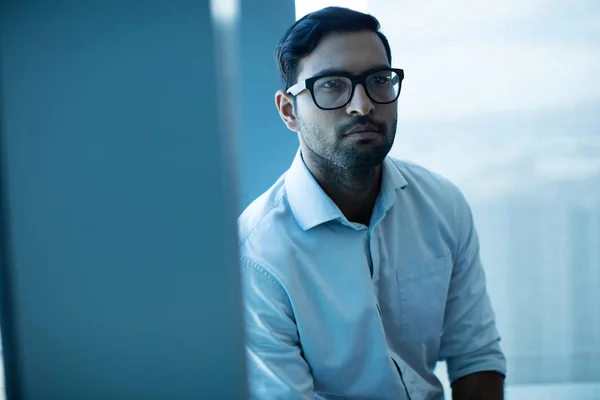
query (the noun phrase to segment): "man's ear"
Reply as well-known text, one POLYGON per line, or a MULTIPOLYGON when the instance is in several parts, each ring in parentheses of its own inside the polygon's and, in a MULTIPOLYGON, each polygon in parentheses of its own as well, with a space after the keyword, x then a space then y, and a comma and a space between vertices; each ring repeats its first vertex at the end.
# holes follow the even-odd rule
POLYGON ((291 95, 280 90, 275 93, 275 101, 279 114, 283 121, 290 130, 294 132, 299 132, 299 126, 293 99, 291 95))

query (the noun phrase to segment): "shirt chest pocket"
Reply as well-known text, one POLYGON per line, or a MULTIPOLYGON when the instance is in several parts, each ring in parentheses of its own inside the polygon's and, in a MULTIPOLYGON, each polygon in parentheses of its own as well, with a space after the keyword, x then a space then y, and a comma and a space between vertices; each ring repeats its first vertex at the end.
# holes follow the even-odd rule
POLYGON ((400 339, 408 341, 424 341, 439 338, 442 333, 447 296, 452 270, 452 255, 448 253, 431 259, 417 265, 409 265, 398 270, 396 275, 401 306, 400 339))

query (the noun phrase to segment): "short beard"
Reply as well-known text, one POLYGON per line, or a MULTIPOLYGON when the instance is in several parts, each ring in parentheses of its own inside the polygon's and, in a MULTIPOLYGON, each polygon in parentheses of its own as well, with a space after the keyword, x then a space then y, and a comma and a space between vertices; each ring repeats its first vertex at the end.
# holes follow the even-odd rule
POLYGON ((301 139, 310 150, 320 160, 316 160, 323 168, 332 169, 349 169, 358 170, 369 169, 381 164, 393 146, 397 124, 397 119, 394 120, 390 126, 383 122, 376 121, 370 117, 366 116, 355 117, 351 120, 337 127, 335 131, 335 138, 338 138, 357 125, 372 125, 379 131, 386 135, 386 142, 367 150, 354 146, 350 147, 338 146, 335 141, 333 144, 325 139, 329 136, 319 133, 316 127, 310 125, 304 124, 302 119, 298 118, 301 139))

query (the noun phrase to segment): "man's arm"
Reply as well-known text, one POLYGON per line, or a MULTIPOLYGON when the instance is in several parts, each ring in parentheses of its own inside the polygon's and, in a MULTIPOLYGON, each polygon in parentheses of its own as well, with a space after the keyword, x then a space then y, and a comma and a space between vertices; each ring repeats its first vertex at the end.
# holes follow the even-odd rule
POLYGON ((452 394, 454 400, 503 400, 504 382, 504 375, 496 372, 477 372, 458 379, 452 385, 452 394))
POLYGON ((244 301, 248 375, 250 399, 280 400, 314 399, 313 379, 309 367, 303 357, 297 329, 288 296, 279 282, 268 272, 250 260, 242 257, 242 281, 244 301))
POLYGON ((454 400, 490 400, 503 399, 503 384, 506 371, 506 361, 499 344, 500 337, 496 328, 495 317, 486 289, 485 277, 479 254, 479 243, 470 208, 461 193, 459 192, 456 208, 457 238, 457 246, 454 258, 454 266, 449 289, 439 358, 447 361, 449 378, 452 383, 454 400))

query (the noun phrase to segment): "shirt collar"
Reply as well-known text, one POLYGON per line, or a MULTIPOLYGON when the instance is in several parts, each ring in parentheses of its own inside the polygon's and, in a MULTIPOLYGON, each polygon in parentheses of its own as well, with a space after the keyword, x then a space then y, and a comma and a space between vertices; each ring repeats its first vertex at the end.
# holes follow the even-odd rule
POLYGON ((382 207, 386 211, 390 209, 395 202, 396 198, 396 189, 405 189, 408 183, 400 171, 397 165, 390 157, 386 157, 383 162, 382 183, 380 193, 382 207))
MULTIPOLYGON (((285 187, 290 206, 295 218, 303 230, 308 230, 316 226, 333 220, 345 218, 335 203, 330 199, 317 182, 306 166, 302 158, 300 150, 298 150, 291 166, 285 175, 285 187)), ((380 195, 384 209, 388 210, 395 202, 395 189, 407 187, 407 182, 395 164, 390 158, 386 157, 383 163, 383 175, 380 195)))
POLYGON ((343 217, 343 215, 335 203, 330 199, 317 182, 306 166, 302 158, 300 150, 298 150, 291 166, 287 172, 285 178, 285 187, 289 203, 295 218, 298 222, 301 228, 306 231, 320 224, 343 217))

